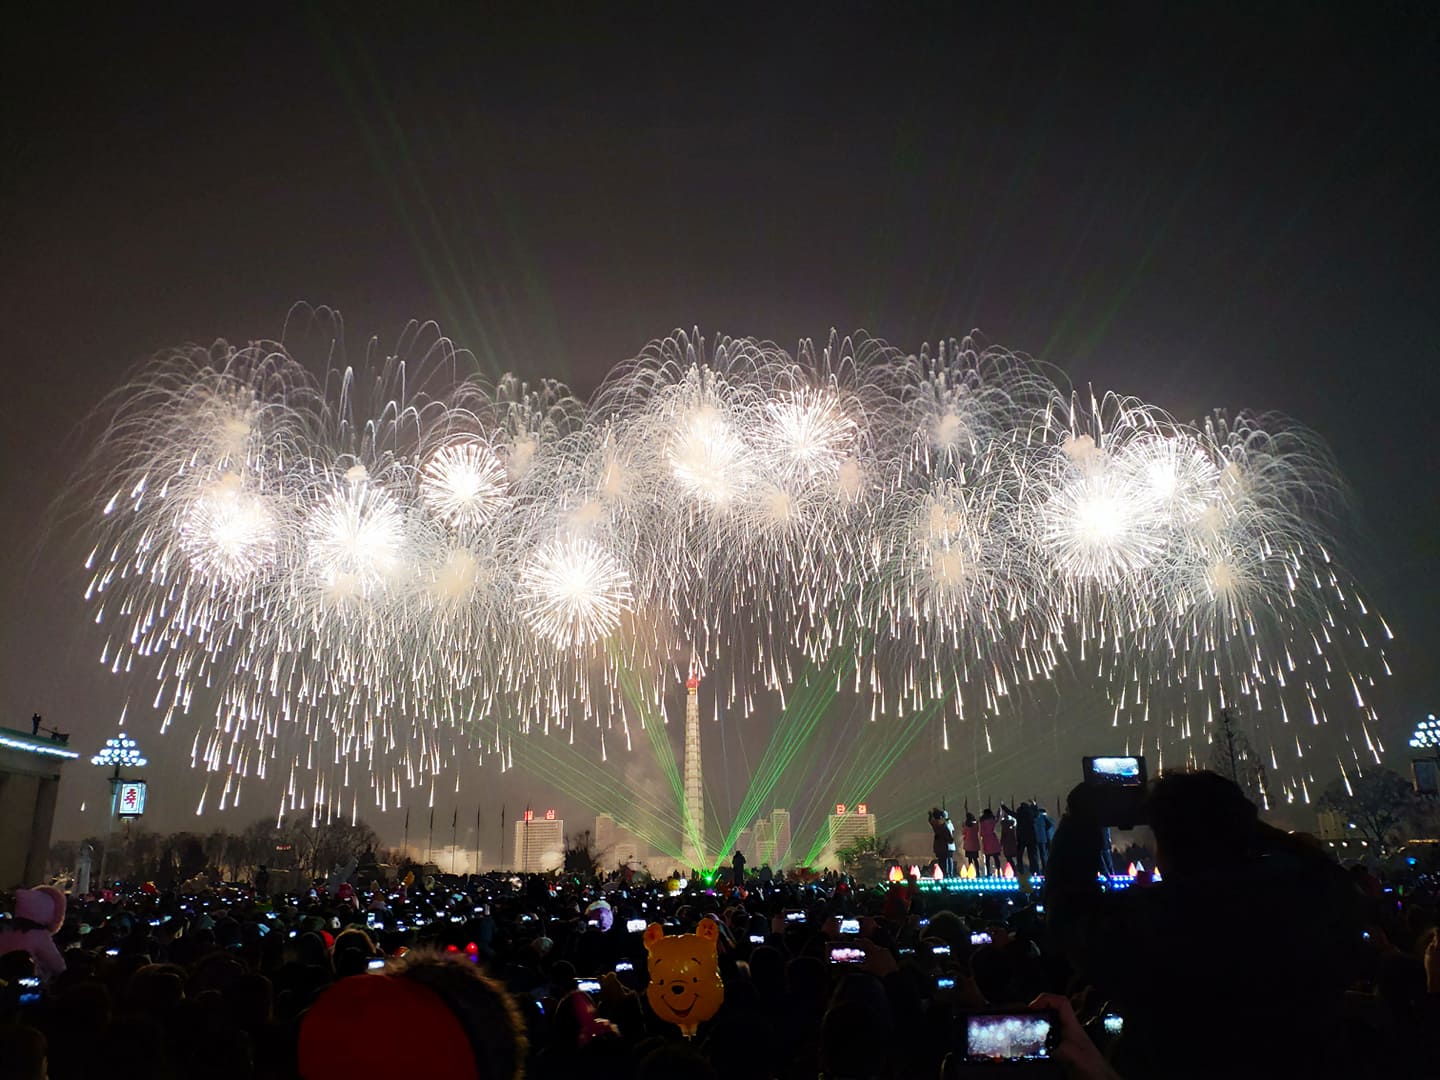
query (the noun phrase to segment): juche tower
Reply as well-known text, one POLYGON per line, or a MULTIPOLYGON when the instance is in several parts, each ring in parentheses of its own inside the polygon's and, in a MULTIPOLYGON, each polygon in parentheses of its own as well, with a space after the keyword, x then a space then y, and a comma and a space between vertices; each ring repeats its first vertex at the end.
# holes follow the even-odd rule
POLYGON ((684 796, 682 849, 686 868, 708 869, 710 864, 706 853, 698 695, 700 680, 693 667, 686 684, 687 690, 684 762, 684 796))

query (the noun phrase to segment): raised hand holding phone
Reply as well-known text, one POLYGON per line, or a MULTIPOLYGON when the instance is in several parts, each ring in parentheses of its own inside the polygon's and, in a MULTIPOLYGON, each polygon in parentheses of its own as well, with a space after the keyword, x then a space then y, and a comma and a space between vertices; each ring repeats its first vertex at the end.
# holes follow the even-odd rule
POLYGON ((1040 994, 1030 1004, 1030 1008, 1049 1010, 1054 1014, 1058 1028, 1058 1037, 1055 1043, 1053 1057, 1064 1068, 1066 1076, 1072 1080, 1121 1080, 1120 1076, 1109 1066, 1100 1050, 1085 1032, 1078 1019, 1068 998, 1060 994, 1040 994))

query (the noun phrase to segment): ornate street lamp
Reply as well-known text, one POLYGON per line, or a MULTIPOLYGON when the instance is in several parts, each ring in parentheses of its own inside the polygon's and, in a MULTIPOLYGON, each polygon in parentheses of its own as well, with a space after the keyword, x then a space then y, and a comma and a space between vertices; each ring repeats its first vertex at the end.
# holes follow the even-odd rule
POLYGON ((1419 753, 1412 758, 1412 770, 1416 791, 1423 795, 1434 797, 1440 794, 1440 720, 1432 713, 1418 723, 1408 743, 1410 749, 1419 753))
POLYGON ((125 782, 121 774, 122 768, 142 768, 149 762, 142 754, 135 740, 122 731, 117 737, 108 739, 100 751, 91 758, 92 765, 100 767, 114 767, 109 780, 111 792, 106 842, 102 851, 98 876, 100 887, 104 889, 105 879, 104 874, 105 864, 111 846, 114 824, 119 808, 118 803, 121 784, 125 782))

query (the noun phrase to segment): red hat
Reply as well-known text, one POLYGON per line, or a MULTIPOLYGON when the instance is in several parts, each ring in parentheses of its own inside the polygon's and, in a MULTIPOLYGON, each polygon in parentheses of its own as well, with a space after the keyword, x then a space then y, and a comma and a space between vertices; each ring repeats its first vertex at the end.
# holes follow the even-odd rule
POLYGON ((325 991, 304 1015, 298 1039, 298 1065, 302 1080, 351 1080, 362 1075, 406 1075, 415 1070, 457 1080, 480 1080, 473 1048, 462 1024, 438 994, 406 977, 364 974, 344 978, 325 991), (376 1032, 404 1032, 403 1039, 375 1038, 376 1032))

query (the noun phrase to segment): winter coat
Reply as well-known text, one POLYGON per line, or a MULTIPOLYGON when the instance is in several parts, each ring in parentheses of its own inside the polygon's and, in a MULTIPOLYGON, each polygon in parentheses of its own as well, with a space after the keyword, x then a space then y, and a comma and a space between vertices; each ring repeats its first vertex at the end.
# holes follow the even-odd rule
POLYGON ((1018 850, 1016 819, 1007 815, 1000 819, 1000 837, 1001 847, 1004 857, 1013 861, 1017 856, 1018 850))
POLYGON ((1033 807, 1027 803, 1022 803, 1016 810, 1015 816, 1018 845, 1023 848, 1029 847, 1036 844, 1035 812, 1033 807))
POLYGON ((933 835, 932 840, 932 850, 936 860, 942 860, 953 854, 955 849, 953 824, 948 819, 938 822, 932 822, 933 835))
POLYGON ((1055 825, 1043 808, 1037 806, 1034 819, 1035 838, 1037 845, 1043 848, 1048 847, 1055 829, 1055 825))
POLYGON ((962 825, 961 830, 964 850, 971 854, 978 854, 980 850, 980 836, 979 825, 962 825))
POLYGON ((34 889, 20 889, 16 891, 15 918, 20 924, 0 933, 0 955, 15 951, 27 952, 34 961, 37 975, 44 983, 63 973, 66 967, 64 959, 55 945, 52 935, 63 924, 66 906, 65 894, 50 886, 42 886, 34 889))
POLYGON ((1000 841, 996 831, 996 819, 992 817, 987 818, 981 817, 979 827, 982 849, 986 855, 999 855, 1001 851, 1000 841))

